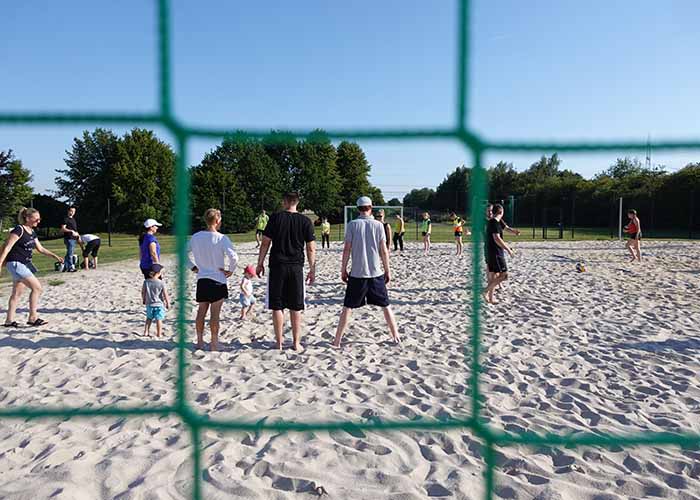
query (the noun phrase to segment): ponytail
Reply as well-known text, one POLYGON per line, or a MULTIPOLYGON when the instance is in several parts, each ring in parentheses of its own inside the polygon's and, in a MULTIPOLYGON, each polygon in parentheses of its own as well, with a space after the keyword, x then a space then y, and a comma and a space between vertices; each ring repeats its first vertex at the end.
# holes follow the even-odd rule
POLYGON ((21 225, 26 224, 28 218, 39 212, 38 211, 37 209, 23 207, 19 210, 17 219, 19 224, 21 225))

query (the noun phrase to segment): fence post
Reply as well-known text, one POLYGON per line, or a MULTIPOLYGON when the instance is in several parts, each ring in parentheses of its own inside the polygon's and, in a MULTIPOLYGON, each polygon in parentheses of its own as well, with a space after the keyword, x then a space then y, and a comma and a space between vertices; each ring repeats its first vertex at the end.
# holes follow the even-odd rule
POLYGON ((532 238, 534 241, 536 234, 535 236, 536 218, 536 199, 533 199, 532 216, 532 238))
POLYGON ((694 205, 695 205, 694 200, 695 196, 693 195, 695 194, 694 189, 690 189, 690 199, 689 222, 689 239, 693 239, 693 217, 695 208, 694 205))
POLYGON ((623 199, 621 196, 619 199, 619 208, 618 229, 618 237, 621 242, 622 240, 622 217, 623 203, 623 199))
POLYGON ((572 194, 571 218, 571 235, 572 241, 575 237, 575 194, 572 194))
POLYGON ((547 232, 547 208, 543 206, 542 213, 542 237, 543 239, 547 239, 546 230, 547 232))
POLYGON ((563 239, 564 217, 563 205, 564 199, 562 198, 560 202, 559 215, 559 239, 563 239))

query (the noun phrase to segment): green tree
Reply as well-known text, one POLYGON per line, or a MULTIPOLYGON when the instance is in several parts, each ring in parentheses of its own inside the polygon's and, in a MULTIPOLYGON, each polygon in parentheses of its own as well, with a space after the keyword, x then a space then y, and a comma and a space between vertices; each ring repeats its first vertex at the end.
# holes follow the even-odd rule
POLYGON ((400 200, 397 198, 391 198, 387 203, 388 206, 401 206, 402 204, 401 200, 400 200))
POLYGON ((263 139, 263 147, 267 155, 272 159, 278 170, 280 179, 282 184, 281 189, 282 193, 294 190, 293 186, 294 180, 298 175, 299 163, 299 142, 290 132, 282 131, 271 131, 271 133, 263 139))
POLYGON ((235 174, 227 169, 223 162, 214 160, 211 155, 207 155, 200 165, 191 168, 191 176, 192 192, 191 201, 193 216, 193 227, 198 228, 204 226, 203 213, 210 208, 218 208, 222 210, 222 232, 244 232, 252 227, 254 217, 254 213, 248 202, 247 195, 240 185, 235 174))
POLYGON ((32 178, 30 171, 24 168, 21 161, 15 157, 11 149, 6 152, 0 150, 0 229, 14 223, 18 212, 22 206, 26 206, 32 198, 32 188, 28 185, 32 178))
POLYGON ((80 230, 96 231, 103 227, 106 219, 107 199, 112 196, 112 179, 113 169, 118 161, 118 149, 119 138, 110 130, 98 128, 92 132, 84 131, 81 138, 74 138, 71 149, 66 151, 65 163, 67 168, 57 170, 58 176, 55 180, 57 188, 56 194, 60 198, 66 199, 68 203, 76 206, 78 210, 77 217, 80 224, 80 230))
POLYGON ((493 167, 488 170, 489 186, 489 199, 494 200, 502 200, 512 195, 517 194, 519 189, 518 182, 518 173, 514 168, 512 163, 500 161, 493 167))
POLYGON ((414 189, 404 196, 403 203, 404 207, 416 207, 425 210, 432 210, 436 191, 431 188, 422 188, 420 189, 414 189))
POLYGON ((134 128, 117 143, 117 162, 113 167, 111 176, 112 186, 112 196, 115 202, 113 210, 113 219, 116 230, 132 230, 139 226, 146 218, 155 218, 168 227, 172 226, 175 163, 176 157, 170 145, 157 138, 152 130, 134 128))
POLYGON ((337 165, 340 176, 340 196, 344 204, 353 204, 358 197, 365 195, 369 192, 370 187, 370 183, 368 179, 371 167, 362 148, 355 142, 342 141, 337 148, 337 165))
POLYGON ((301 195, 300 210, 311 210, 319 216, 326 216, 339 213, 341 203, 339 194, 340 184, 340 178, 337 170, 336 159, 336 150, 325 133, 320 130, 314 130, 306 140, 299 144, 299 167, 293 179, 293 187, 301 195))
POLYGON ((435 196, 433 205, 433 209, 438 209, 445 210, 449 209, 462 214, 466 213, 469 209, 467 201, 469 194, 471 173, 471 169, 462 165, 449 174, 438 186, 435 192, 435 196))

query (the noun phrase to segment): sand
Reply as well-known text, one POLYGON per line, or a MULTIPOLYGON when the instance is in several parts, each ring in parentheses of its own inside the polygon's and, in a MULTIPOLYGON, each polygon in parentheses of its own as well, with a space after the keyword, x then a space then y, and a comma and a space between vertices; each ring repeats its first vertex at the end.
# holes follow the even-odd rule
MULTIPOLYGON (((700 432, 700 301, 700 244, 688 242, 644 242, 645 263, 630 265, 619 241, 517 243, 511 278, 503 287, 500 304, 483 308, 484 415, 493 426, 507 431, 629 433, 647 430, 700 432), (577 260, 586 262, 587 273, 575 273, 577 260)), ((240 272, 231 281, 232 298, 224 307, 222 353, 189 352, 188 394, 195 409, 213 417, 244 420, 355 421, 461 418, 470 416, 468 355, 470 258, 454 258, 452 245, 435 245, 430 257, 423 258, 415 244, 402 256, 392 256, 395 281, 389 290, 404 341, 402 348, 392 345, 380 310, 365 308, 355 312, 340 351, 330 347, 344 291, 339 275, 340 246, 336 244, 328 251, 319 251, 318 283, 309 288, 304 354, 274 351, 270 315, 262 309, 264 282, 256 280, 257 316, 241 324, 236 289, 240 272)), ((52 276, 66 283, 47 287, 40 306, 46 327, 0 331, 0 407, 51 406, 158 405, 173 402, 176 364, 173 310, 168 313, 165 339, 144 338, 139 273, 136 261, 69 275, 52 276)), ((436 432, 202 433, 202 474, 204 498, 315 498, 314 488, 321 485, 333 499, 482 498, 483 446, 470 431, 436 432)), ((0 419, 0 499, 188 499, 192 481, 191 442, 189 429, 176 418, 104 418, 29 421, 0 419)), ((700 448, 513 448, 497 449, 496 498, 519 499, 700 498, 700 448)), ((253 244, 237 245, 242 265, 256 262, 253 244)), ((166 280, 174 293, 173 259, 166 259, 166 280)), ((0 288, 0 305, 6 308, 7 286, 0 288)), ((24 309, 17 320, 27 321, 24 309)))

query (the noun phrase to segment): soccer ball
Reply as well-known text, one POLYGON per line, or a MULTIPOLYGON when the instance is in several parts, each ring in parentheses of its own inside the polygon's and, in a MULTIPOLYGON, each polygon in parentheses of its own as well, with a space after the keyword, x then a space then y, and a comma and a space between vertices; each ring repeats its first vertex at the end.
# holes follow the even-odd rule
POLYGON ((578 262, 576 265, 576 271, 580 273, 585 272, 586 270, 585 265, 582 263, 584 262, 578 262))

